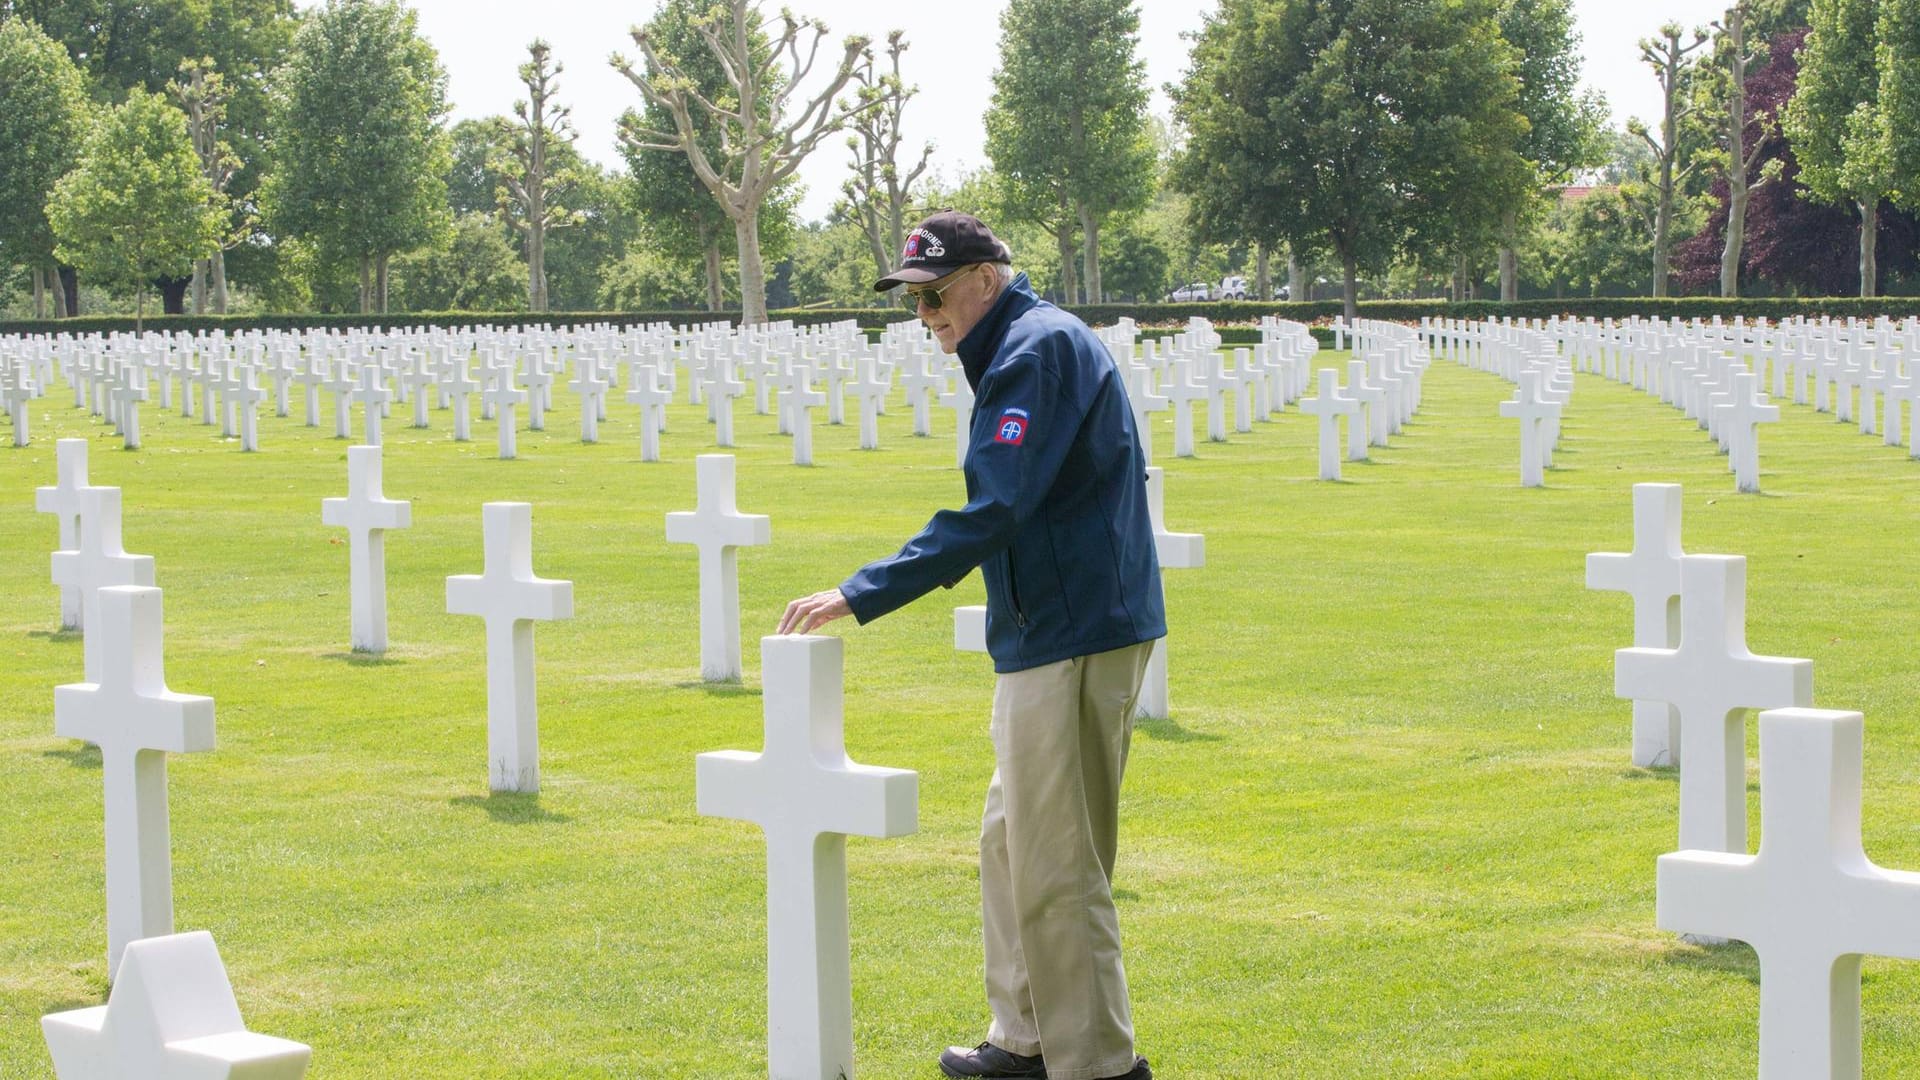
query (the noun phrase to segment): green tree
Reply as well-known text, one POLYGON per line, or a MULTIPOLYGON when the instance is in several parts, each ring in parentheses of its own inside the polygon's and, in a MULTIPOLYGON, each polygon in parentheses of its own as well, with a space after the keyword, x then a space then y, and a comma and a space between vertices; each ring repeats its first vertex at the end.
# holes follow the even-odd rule
POLYGON ((1887 154, 1891 175, 1896 179, 1894 197, 1906 208, 1920 211, 1920 3, 1915 0, 1880 0, 1878 62, 1880 77, 1880 96, 1884 118, 1884 131, 1888 141, 1887 154))
POLYGON ((1519 277, 1516 246, 1526 231, 1526 219, 1546 208, 1549 200, 1580 171, 1599 164, 1604 149, 1601 138, 1606 122, 1606 105, 1598 95, 1580 90, 1580 41, 1570 0, 1506 0, 1499 14, 1500 35, 1518 51, 1519 110, 1529 122, 1518 151, 1532 165, 1535 180, 1525 199, 1506 205, 1500 220, 1500 299, 1517 301, 1519 277))
POLYGON ((640 113, 623 130, 623 139, 635 149, 682 153, 695 174, 734 226, 744 320, 751 325, 766 322, 766 263, 761 234, 762 210, 822 140, 842 129, 854 112, 876 106, 869 103, 836 103, 869 43, 863 36, 845 39, 837 66, 813 97, 792 101, 828 31, 825 26, 782 10, 777 35, 762 17, 756 0, 726 0, 690 22, 695 33, 721 66, 727 91, 716 98, 700 91, 694 76, 643 27, 631 34, 644 59, 644 74, 618 53, 610 61, 639 89, 644 100, 670 117, 672 126, 656 126, 640 113), (710 129, 719 133, 719 153, 712 152, 701 136, 710 129))
POLYGON ((575 167, 578 179, 572 203, 580 217, 579 224, 554 235, 550 240, 546 263, 551 309, 558 311, 596 310, 604 268, 620 261, 641 235, 641 219, 630 206, 625 175, 582 159, 575 167))
POLYGON ((183 61, 180 79, 169 85, 169 91, 187 116, 192 145, 226 220, 219 247, 209 258, 196 261, 193 272, 193 294, 196 314, 205 313, 210 285, 215 312, 227 314, 229 303, 225 253, 249 237, 253 218, 247 207, 234 197, 230 189, 241 163, 226 140, 227 110, 233 96, 224 77, 214 69, 211 59, 183 61))
POLYGON ((445 178, 449 209, 454 216, 472 213, 491 213, 497 210, 500 181, 492 167, 498 156, 501 126, 511 122, 503 116, 459 120, 449 130, 449 168, 445 178))
POLYGON ((1186 133, 1186 145, 1173 155, 1166 181, 1186 194, 1190 228, 1198 238, 1210 244, 1253 242, 1259 267, 1255 292, 1263 299, 1272 296, 1270 254, 1285 244, 1287 217, 1278 211, 1288 203, 1282 177, 1272 166, 1272 103, 1286 92, 1287 70, 1264 55, 1263 35, 1270 32, 1275 9, 1256 0, 1224 0, 1217 12, 1207 15, 1193 47, 1190 66, 1181 85, 1171 88, 1175 117, 1186 133))
POLYGON ((74 166, 89 118, 84 77, 62 46, 24 18, 0 18, 0 107, 0 266, 27 266, 31 278, 34 318, 46 318, 49 274, 54 270, 55 237, 46 211, 55 182, 74 166))
POLYGON ((397 306, 406 311, 504 311, 525 309, 527 299, 522 265, 497 223, 490 215, 469 213, 457 218, 444 246, 436 245, 395 257, 393 268, 397 306))
POLYGON ((493 168, 500 178, 499 204, 508 221, 523 238, 529 278, 528 298, 531 311, 549 311, 546 256, 548 233, 578 224, 581 217, 566 207, 580 178, 556 150, 571 147, 575 137, 568 120, 569 108, 553 103, 564 66, 551 61, 551 47, 538 38, 529 45, 530 60, 517 71, 528 92, 527 100, 514 102, 515 121, 502 121, 493 168))
POLYGON ((703 289, 698 272, 690 263, 665 256, 658 248, 644 242, 630 246, 621 259, 603 268, 597 306, 602 310, 635 311, 688 310, 694 308, 703 289))
POLYGON ((1102 226, 1112 217, 1140 209, 1153 197, 1154 149, 1148 118, 1144 62, 1137 56, 1138 12, 1132 0, 1011 0, 1001 17, 1001 60, 986 121, 988 157, 1008 183, 1009 209, 1055 233, 1065 264, 1074 229, 1080 235, 1087 297, 1096 301, 1104 294, 1100 260, 1102 226))
POLYGON ((1297 251, 1327 251, 1340 267, 1347 313, 1356 315, 1360 273, 1381 273, 1410 242, 1429 250, 1462 250, 1491 232, 1504 193, 1525 179, 1517 151, 1526 121, 1519 113, 1514 51, 1501 37, 1492 4, 1471 0, 1261 0, 1250 21, 1262 62, 1272 64, 1275 95, 1267 110, 1266 134, 1282 232, 1297 251))
POLYGON ((134 89, 123 104, 112 109, 91 132, 76 168, 56 183, 49 211, 59 258, 104 282, 137 292, 137 319, 143 319, 147 284, 157 278, 186 277, 194 262, 218 248, 224 229, 224 217, 192 146, 185 116, 161 97, 134 89))
POLYGON ((1880 106, 1880 76, 1877 37, 1864 29, 1879 26, 1879 0, 1814 0, 1810 13, 1810 30, 1800 56, 1800 70, 1796 93, 1786 108, 1783 125, 1800 168, 1799 180, 1820 202, 1851 203, 1859 215, 1860 296, 1869 297, 1876 294, 1878 274, 1876 248, 1881 203, 1895 187, 1886 117, 1880 106))
POLYGON ((321 251, 358 261, 361 311, 387 310, 390 257, 429 243, 446 228, 448 217, 446 179, 452 160, 443 122, 446 78, 432 46, 418 34, 416 15, 393 0, 326 0, 301 26, 290 61, 278 74, 274 114, 275 166, 262 195, 274 230, 311 239, 321 251))

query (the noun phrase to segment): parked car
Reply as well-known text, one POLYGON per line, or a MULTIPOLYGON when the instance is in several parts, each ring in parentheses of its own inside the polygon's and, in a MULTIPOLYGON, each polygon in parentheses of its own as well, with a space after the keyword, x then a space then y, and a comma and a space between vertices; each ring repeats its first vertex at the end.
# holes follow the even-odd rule
POLYGON ((1244 300, 1248 298, 1249 294, 1245 277, 1241 276, 1230 276, 1223 279, 1220 284, 1217 299, 1224 300, 1244 300))
POLYGON ((1169 298, 1171 302, 1204 302, 1213 299, 1210 285, 1204 282, 1194 282, 1178 288, 1171 293, 1169 298))

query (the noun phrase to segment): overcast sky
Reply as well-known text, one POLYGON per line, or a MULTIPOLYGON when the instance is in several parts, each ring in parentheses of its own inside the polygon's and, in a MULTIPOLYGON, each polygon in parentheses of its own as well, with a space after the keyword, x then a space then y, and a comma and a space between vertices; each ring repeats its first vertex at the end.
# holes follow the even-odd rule
MULTIPOLYGON (((530 41, 543 36, 567 69, 561 80, 561 99, 571 106, 583 153, 605 164, 618 163, 614 119, 639 101, 638 91, 607 64, 612 52, 621 51, 640 64, 626 30, 655 11, 654 0, 623 4, 584 0, 558 0, 550 5, 519 0, 413 0, 423 32, 438 49, 449 76, 454 119, 507 113, 523 89, 515 76, 530 41)), ((891 29, 903 29, 911 46, 903 61, 904 75, 920 89, 906 111, 907 134, 914 145, 930 140, 935 144, 934 167, 952 176, 985 163, 982 115, 989 98, 991 74, 997 62, 998 16, 1005 0, 882 5, 856 0, 787 0, 795 12, 824 20, 834 43, 854 32, 882 41, 891 29)), ((1671 19, 1688 26, 1710 22, 1727 6, 1723 0, 1574 0, 1583 37, 1585 81, 1605 94, 1617 123, 1636 115, 1651 119, 1657 108, 1657 88, 1651 73, 1638 62, 1637 40, 1671 19)), ((1182 35, 1198 30, 1211 0, 1142 0, 1141 46, 1157 113, 1170 111, 1161 85, 1179 81, 1186 69, 1189 43, 1182 35)), ((836 140, 826 145, 803 165, 800 174, 808 189, 801 211, 809 219, 823 218, 837 195, 848 155, 836 140)))

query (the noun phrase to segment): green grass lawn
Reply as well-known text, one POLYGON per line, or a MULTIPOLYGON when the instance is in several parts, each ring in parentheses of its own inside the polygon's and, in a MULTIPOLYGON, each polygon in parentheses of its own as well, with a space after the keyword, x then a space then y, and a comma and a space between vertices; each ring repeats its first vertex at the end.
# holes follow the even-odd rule
MULTIPOLYGON (((313 1078, 765 1077, 764 843, 752 825, 695 816, 693 755, 761 745, 758 640, 790 598, 831 586, 962 497, 947 409, 920 440, 898 395, 876 453, 857 450, 857 425, 816 427, 816 467, 796 469, 772 419, 737 409, 740 508, 772 516, 774 545, 740 552, 747 680, 737 688, 699 682, 696 551, 664 543, 664 513, 694 507, 694 455, 714 449, 702 408, 675 406, 661 464, 642 464, 633 409, 616 402, 598 445, 581 445, 574 397, 561 391, 547 433, 520 433, 520 460, 496 461, 491 422, 457 445, 446 412, 418 432, 398 405, 386 428, 386 493, 414 500, 413 527, 387 539, 391 652, 378 662, 349 655, 346 533, 320 524, 320 499, 345 493, 345 441, 265 414, 259 454, 151 404, 142 412, 146 449, 127 453, 59 387, 33 410, 34 446, 0 452, 0 895, 0 1077, 49 1077, 37 1017, 101 1001, 106 988, 99 755, 52 733, 52 687, 81 679, 81 641, 61 633, 48 564, 56 523, 32 511, 34 486, 54 483, 54 438, 91 437, 93 482, 123 487, 127 549, 154 555, 165 596, 170 687, 216 698, 219 751, 170 761, 176 926, 215 933, 251 1028, 313 1045, 313 1078), (543 787, 538 797, 487 795, 483 624, 444 613, 444 577, 481 570, 481 502, 532 501, 537 573, 574 581, 577 618, 537 629, 543 787)), ((1914 536, 1920 461, 1800 406, 1762 435, 1763 496, 1737 496, 1724 458, 1694 423, 1645 394, 1582 375, 1547 489, 1519 488, 1517 425, 1495 413, 1512 389, 1494 377, 1436 362, 1417 422, 1337 484, 1316 482, 1315 421, 1292 410, 1222 444, 1173 460, 1170 417, 1156 418, 1169 528, 1206 534, 1208 567, 1167 573, 1174 720, 1140 727, 1127 786, 1118 890, 1141 1049, 1170 1080, 1288 1077, 1736 1077, 1755 1071, 1758 973, 1749 949, 1687 947, 1654 927, 1654 859, 1676 841, 1676 773, 1629 765, 1630 704, 1612 697, 1612 650, 1632 643, 1628 598, 1583 589, 1585 554, 1631 547, 1631 483, 1683 482, 1686 549, 1749 556, 1749 641, 1756 652, 1814 659, 1816 704, 1867 713, 1866 847, 1883 866, 1920 869, 1920 693, 1914 536)), ((850 840, 857 1063, 868 1078, 934 1077, 938 1048, 984 1037, 974 844, 991 761, 989 663, 951 648, 952 606, 983 601, 978 577, 863 629, 845 621, 846 736, 856 761, 919 770, 921 832, 904 840, 850 840)), ((1877 1077, 1920 1075, 1920 965, 1871 960, 1865 982, 1866 1071, 1877 1077)))

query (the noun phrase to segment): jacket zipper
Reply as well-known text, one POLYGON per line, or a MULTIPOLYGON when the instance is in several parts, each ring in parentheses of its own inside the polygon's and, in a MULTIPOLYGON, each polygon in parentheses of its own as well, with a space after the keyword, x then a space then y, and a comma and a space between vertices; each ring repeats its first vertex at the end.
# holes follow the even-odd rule
POLYGON ((1007 550, 1007 587, 1010 606, 1012 610, 1016 626, 1024 629, 1028 623, 1021 607, 1017 590, 1015 569, 1011 546, 1007 550))

